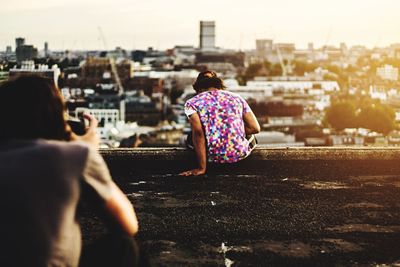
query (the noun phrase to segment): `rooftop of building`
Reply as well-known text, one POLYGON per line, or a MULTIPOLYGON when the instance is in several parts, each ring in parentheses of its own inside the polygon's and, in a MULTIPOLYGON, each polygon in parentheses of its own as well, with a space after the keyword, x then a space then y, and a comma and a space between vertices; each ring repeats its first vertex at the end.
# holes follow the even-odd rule
MULTIPOLYGON (((261 264, 276 266, 333 266, 395 264, 400 262, 397 246, 400 240, 400 197, 399 193, 400 181, 400 148, 271 148, 259 147, 244 161, 235 165, 211 166, 207 175, 199 177, 179 177, 178 173, 193 166, 195 159, 194 152, 180 148, 113 149, 101 151, 112 172, 114 178, 134 204, 140 221, 140 231, 138 238, 154 264, 167 266, 185 265, 208 266, 229 266, 234 265, 257 266, 261 264)), ((87 215, 84 221, 84 232, 92 232, 85 237, 85 242, 90 242, 90 238, 104 230, 95 218, 87 215)))

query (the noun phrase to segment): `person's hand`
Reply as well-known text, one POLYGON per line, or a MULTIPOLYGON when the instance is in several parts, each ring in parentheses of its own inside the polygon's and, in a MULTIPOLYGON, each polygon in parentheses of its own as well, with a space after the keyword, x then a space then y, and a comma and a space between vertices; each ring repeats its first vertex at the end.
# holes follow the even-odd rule
POLYGON ((206 169, 198 168, 196 169, 194 169, 180 173, 179 175, 182 176, 197 176, 202 175, 206 173, 206 169))
POLYGON ((84 135, 80 136, 77 135, 73 133, 71 133, 71 139, 74 140, 78 140, 83 141, 89 144, 95 148, 98 149, 100 144, 100 139, 98 135, 97 136, 97 131, 98 121, 92 115, 84 114, 84 118, 88 120, 89 121, 89 125, 86 129, 86 133, 84 135))

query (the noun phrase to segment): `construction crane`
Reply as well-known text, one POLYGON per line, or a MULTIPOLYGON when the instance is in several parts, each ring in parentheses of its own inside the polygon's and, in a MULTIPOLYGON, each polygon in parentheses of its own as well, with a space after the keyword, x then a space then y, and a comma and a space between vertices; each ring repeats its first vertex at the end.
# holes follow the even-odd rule
MULTIPOLYGON (((120 107, 119 111, 120 113, 120 119, 121 121, 125 121, 125 101, 123 97, 124 89, 119 76, 116 65, 115 60, 113 57, 108 56, 107 52, 107 57, 110 61, 111 69, 111 71, 116 83, 118 92, 118 96, 120 97, 120 107)), ((108 47, 106 39, 101 27, 99 26, 98 28, 100 40, 102 41, 105 49, 108 52, 108 47)))
POLYGON ((286 65, 284 62, 284 59, 283 59, 279 45, 280 44, 277 44, 275 45, 279 61, 282 71, 282 76, 287 78, 288 74, 291 74, 293 69, 292 64, 291 66, 289 59, 286 65))
POLYGON ((282 75, 283 77, 287 77, 288 71, 287 72, 287 67, 284 63, 281 53, 279 46, 279 44, 276 44, 277 53, 278 57, 281 67, 282 71, 282 75))
MULTIPOLYGON (((287 65, 285 65, 281 52, 279 45, 279 43, 275 44, 274 45, 276 49, 279 61, 282 71, 282 76, 286 78, 292 71, 292 69, 290 65, 290 62, 287 63, 287 65)), ((276 36, 275 32, 273 35, 273 38, 277 37, 276 36)))

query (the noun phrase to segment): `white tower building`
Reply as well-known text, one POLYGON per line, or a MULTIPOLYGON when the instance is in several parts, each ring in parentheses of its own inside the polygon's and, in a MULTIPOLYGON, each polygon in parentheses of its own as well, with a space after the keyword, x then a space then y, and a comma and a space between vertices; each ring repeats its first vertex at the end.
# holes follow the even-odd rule
POLYGON ((213 50, 216 48, 215 43, 215 21, 200 21, 200 49, 203 50, 213 50))

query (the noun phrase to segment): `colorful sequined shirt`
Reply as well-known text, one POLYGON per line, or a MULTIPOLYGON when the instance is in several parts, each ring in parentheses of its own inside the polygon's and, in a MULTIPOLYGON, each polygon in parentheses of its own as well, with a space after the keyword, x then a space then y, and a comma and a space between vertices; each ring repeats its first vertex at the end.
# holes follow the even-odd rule
POLYGON ((231 92, 223 90, 213 90, 201 93, 188 100, 185 104, 185 114, 189 117, 196 112, 199 116, 205 133, 208 159, 209 162, 224 163, 231 163, 236 162, 248 156, 251 151, 245 134, 245 130, 243 118, 244 114, 251 111, 250 107, 244 99, 240 96, 231 92))

